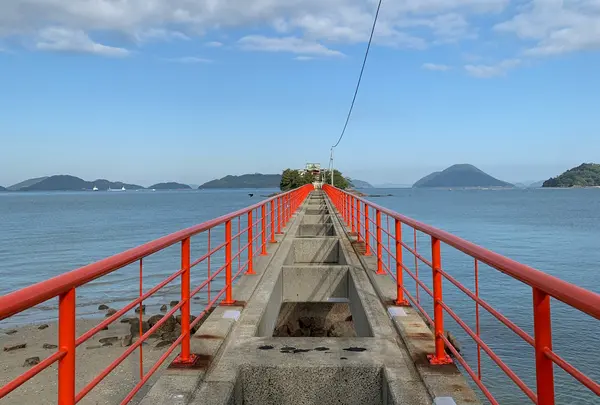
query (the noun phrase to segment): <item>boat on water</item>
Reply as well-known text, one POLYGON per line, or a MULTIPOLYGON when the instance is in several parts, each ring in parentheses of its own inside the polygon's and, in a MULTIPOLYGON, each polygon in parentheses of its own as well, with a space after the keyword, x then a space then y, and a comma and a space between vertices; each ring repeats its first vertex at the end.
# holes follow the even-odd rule
POLYGON ((107 191, 116 191, 114 192, 122 191, 126 191, 125 187, 124 186, 120 189, 112 189, 109 187, 107 191))
POLYGON ((98 191, 99 190, 95 185, 92 190, 93 191, 98 191))

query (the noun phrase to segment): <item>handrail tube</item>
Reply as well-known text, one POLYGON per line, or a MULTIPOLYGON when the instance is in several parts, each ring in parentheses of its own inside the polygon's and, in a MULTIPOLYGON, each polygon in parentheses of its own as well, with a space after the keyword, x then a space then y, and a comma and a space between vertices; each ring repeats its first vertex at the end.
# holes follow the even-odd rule
MULTIPOLYGON (((600 320, 600 294, 598 294, 567 282, 529 266, 523 264, 482 247, 442 230, 397 213, 364 199, 359 198, 378 211, 397 219, 415 229, 427 234, 500 271, 526 284, 538 289, 567 304, 595 318, 600 320)), ((326 189, 331 186, 325 185, 326 189)))
MULTIPOLYGON (((328 185, 324 185, 325 192, 335 201, 351 201, 351 218, 346 229, 351 230, 354 225, 354 207, 360 207, 361 201, 365 206, 365 224, 373 221, 368 218, 369 207, 376 212, 377 274, 389 274, 397 286, 396 302, 401 301, 400 297, 406 296, 409 302, 416 307, 434 330, 435 354, 428 356, 431 364, 444 364, 451 361, 444 350, 448 349, 463 366, 487 398, 493 403, 498 403, 481 381, 481 348, 489 355, 492 359, 533 402, 545 405, 554 405, 555 399, 553 365, 557 365, 594 393, 600 396, 600 385, 567 362, 552 350, 552 334, 550 301, 552 297, 596 319, 600 319, 600 295, 564 281, 535 269, 512 260, 441 230, 431 227, 328 185), (493 308, 479 297, 479 261, 531 287, 533 294, 533 314, 534 338, 493 308), (536 387, 537 393, 526 385, 486 344, 480 336, 479 305, 484 308, 525 341, 534 347, 536 387), (475 294, 442 269, 441 262, 441 246, 442 242, 472 257, 475 263, 475 294), (446 337, 443 322, 444 310, 458 323, 477 344, 477 375, 446 337), (444 277, 475 302, 476 316, 476 334, 443 300, 442 287, 444 277), (395 218, 396 232, 392 236, 388 228, 385 233, 396 240, 396 255, 392 254, 388 241, 388 247, 383 246, 381 239, 381 214, 386 215, 389 229, 389 218, 395 218), (431 262, 417 252, 417 232, 422 232, 431 238, 432 258, 431 262), (429 316, 419 302, 419 286, 433 297, 434 320, 429 316), (432 268, 433 292, 419 279, 418 266, 420 261, 432 268), (402 224, 406 224, 413 229, 414 243, 413 249, 402 241, 402 224), (415 262, 415 275, 404 265, 402 255, 403 247, 413 254, 415 262), (403 284, 402 275, 405 270, 416 283, 416 300, 403 284), (381 248, 387 252, 388 265, 381 263, 381 248), (396 274, 392 273, 389 262, 393 258, 396 262, 396 274)), ((345 206, 337 204, 336 208, 346 210, 345 206)), ((369 237, 370 233, 365 226, 365 236, 369 237)))
POLYGON ((478 304, 482 306, 485 309, 492 315, 510 329, 521 338, 532 346, 534 346, 534 338, 514 323, 494 309, 485 301, 474 294, 446 272, 442 270, 440 272, 444 277, 468 296, 478 304))
POLYGON ((273 197, 264 201, 191 227, 170 234, 142 245, 71 271, 41 282, 4 295, 0 297, 0 321, 15 314, 60 295, 72 288, 76 288, 80 286, 135 262, 144 257, 148 256, 183 240, 222 224, 245 213, 250 209, 258 208, 261 204, 274 201, 278 197, 273 197))
MULTIPOLYGON (((504 364, 496 353, 479 337, 472 330, 447 304, 442 302, 441 305, 446 312, 453 318, 477 344, 479 344, 488 355, 501 369, 535 404, 537 400, 537 396, 508 366, 504 364)), ((443 332, 440 336, 444 336, 443 332)))

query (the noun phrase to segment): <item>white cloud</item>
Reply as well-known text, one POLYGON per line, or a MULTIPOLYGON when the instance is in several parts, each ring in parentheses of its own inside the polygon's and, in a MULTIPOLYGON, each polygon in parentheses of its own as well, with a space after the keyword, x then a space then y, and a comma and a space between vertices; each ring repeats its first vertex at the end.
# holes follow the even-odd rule
POLYGON ((190 37, 183 33, 178 31, 172 31, 160 28, 152 28, 135 33, 135 37, 138 42, 143 42, 160 40, 164 41, 177 40, 190 40, 190 37))
POLYGON ((497 32, 511 33, 533 45, 523 53, 528 56, 548 56, 584 50, 600 49, 600 0, 532 0, 511 19, 505 22, 498 24, 494 27, 497 32))
POLYGON ((343 56, 343 53, 330 49, 315 41, 306 40, 302 38, 294 37, 267 37, 259 35, 252 35, 241 38, 237 43, 242 49, 252 51, 279 52, 285 52, 308 55, 333 56, 343 56))
MULTIPOLYGON (((27 36, 49 26, 58 26, 73 30, 80 30, 88 34, 98 30, 122 34, 128 37, 147 39, 174 39, 202 35, 209 31, 224 30, 231 28, 270 27, 284 35, 302 37, 312 41, 354 43, 367 41, 376 4, 374 0, 145 0, 0 0, 0 36, 18 35, 27 36)), ((484 13, 495 13, 507 6, 509 0, 400 0, 383 2, 375 38, 376 43, 391 46, 421 49, 428 43, 454 41, 470 33, 471 17, 484 13)))
POLYGON ((469 75, 479 78, 489 78, 494 77, 501 76, 505 75, 508 71, 517 67, 521 65, 522 61, 518 59, 506 59, 494 65, 486 65, 482 64, 478 65, 465 65, 464 68, 469 75))
POLYGON ((88 53, 112 57, 121 57, 126 56, 130 53, 127 49, 116 47, 107 46, 93 41, 86 33, 80 30, 73 30, 57 27, 51 27, 39 31, 38 38, 36 45, 37 49, 46 51, 65 52, 88 53))
POLYGON ((209 47, 219 47, 223 46, 223 44, 222 42, 214 41, 210 41, 212 42, 207 42, 205 45, 209 47))
POLYGON ((294 60, 303 61, 309 61, 315 59, 314 57, 308 56, 298 56, 294 58, 294 60))
POLYGON ((427 70, 434 71, 446 71, 451 70, 451 66, 442 64, 426 63, 422 64, 422 68, 427 70))
POLYGON ((166 59, 166 61, 170 62, 179 63, 190 64, 207 63, 211 63, 214 61, 210 59, 191 56, 186 56, 188 57, 183 57, 166 59))

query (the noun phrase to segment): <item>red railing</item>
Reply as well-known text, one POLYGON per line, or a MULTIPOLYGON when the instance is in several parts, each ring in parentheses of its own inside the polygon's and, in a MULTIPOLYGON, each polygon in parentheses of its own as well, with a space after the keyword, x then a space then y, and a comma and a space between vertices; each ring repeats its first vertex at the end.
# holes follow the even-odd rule
POLYGON ((376 251, 377 264, 376 275, 390 275, 397 284, 396 305, 413 305, 434 329, 435 351, 428 356, 431 364, 447 364, 453 361, 446 353, 446 348, 453 354, 485 396, 493 404, 499 404, 483 381, 481 366, 481 349, 485 352, 496 364, 534 403, 544 405, 555 405, 554 364, 559 367, 596 395, 600 395, 600 384, 573 366, 553 351, 550 298, 554 298, 583 313, 593 317, 592 322, 600 319, 600 295, 569 283, 476 245, 451 234, 404 216, 352 194, 325 184, 323 188, 330 198, 348 227, 365 245, 365 255, 372 255, 372 249, 376 251), (531 287, 533 299, 533 337, 479 297, 479 266, 481 262, 531 287), (480 306, 533 348, 535 353, 535 371, 536 389, 532 389, 498 356, 482 338, 480 323, 480 306), (441 247, 442 243, 466 254, 474 260, 475 292, 466 287, 442 267, 441 247), (472 368, 444 334, 444 314, 449 315, 477 344, 477 372, 472 368), (474 301, 476 309, 475 331, 451 309, 442 292, 443 279, 445 279, 474 301), (431 238, 431 261, 417 251, 417 231, 431 238), (422 288, 433 300, 433 319, 421 303, 419 292, 422 288), (432 270, 431 289, 419 276, 419 264, 424 264, 432 270), (413 235, 412 247, 403 240, 402 230, 404 226, 411 228, 413 235), (403 257, 403 248, 414 256, 414 272, 410 269, 403 257), (416 282, 414 297, 410 292, 403 279, 405 273, 416 282), (382 227, 382 214, 386 219, 388 227, 382 227), (390 220, 394 223, 393 232, 389 227, 390 220), (387 237, 387 246, 382 236, 383 232, 387 237), (390 238, 395 243, 390 247, 390 238), (373 211, 376 219, 372 220, 373 211))
POLYGON ((192 364, 196 358, 190 351, 191 330, 199 323, 207 312, 220 301, 221 305, 235 305, 232 288, 235 281, 244 270, 247 275, 254 275, 253 264, 255 255, 267 255, 267 237, 271 243, 276 241, 275 234, 280 232, 313 188, 312 184, 307 185, 229 214, 180 231, 75 270, 0 297, 0 321, 58 296, 58 351, 51 355, 10 382, 0 388, 1 399, 24 383, 58 361, 58 404, 69 405, 79 402, 136 349, 140 348, 140 380, 121 403, 127 404, 179 345, 181 351, 174 362, 181 365, 192 364), (96 279, 139 261, 140 296, 79 337, 76 336, 76 289, 96 279), (136 307, 139 307, 140 338, 77 393, 75 382, 75 359, 77 347, 136 307), (148 291, 142 292, 143 259, 178 243, 181 243, 181 268, 148 291), (154 365, 145 373, 141 345, 177 311, 181 311, 181 333, 154 365), (180 301, 147 331, 143 331, 143 301, 179 277, 181 284, 180 301), (203 233, 208 233, 208 248, 206 253, 191 263, 190 255, 190 238, 203 233), (192 322, 190 300, 203 290, 208 290, 209 301, 192 322), (190 281, 192 269, 202 262, 208 262, 207 279, 192 290, 190 281), (210 292, 211 282, 224 271, 225 279, 223 288, 211 299, 210 292), (210 257, 224 250, 225 263, 214 272, 210 272, 210 257), (224 224, 224 236, 222 242, 211 248, 211 231, 224 224), (232 236, 232 223, 237 220, 239 230, 232 236), (238 271, 233 275, 233 263, 238 259, 238 271), (238 239, 237 252, 233 252, 235 239, 238 239), (245 252, 245 263, 240 260, 245 252), (246 225, 242 230, 242 221, 246 225), (245 246, 241 241, 244 236, 245 246))

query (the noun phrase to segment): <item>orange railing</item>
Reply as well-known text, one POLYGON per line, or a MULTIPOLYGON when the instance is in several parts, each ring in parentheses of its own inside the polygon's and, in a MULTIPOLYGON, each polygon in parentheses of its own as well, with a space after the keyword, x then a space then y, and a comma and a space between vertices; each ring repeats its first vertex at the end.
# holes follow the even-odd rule
POLYGON ((267 240, 272 243, 276 242, 275 234, 280 232, 313 188, 312 184, 306 185, 240 210, 180 231, 75 270, 0 297, 0 321, 58 296, 58 351, 51 355, 10 382, 0 388, 0 398, 4 397, 24 383, 58 361, 58 403, 65 405, 78 403, 136 349, 140 347, 140 381, 123 400, 123 404, 128 403, 178 346, 181 350, 174 363, 181 365, 194 364, 195 356, 190 351, 191 330, 200 322, 205 314, 220 301, 221 305, 235 305, 232 289, 235 280, 245 271, 246 276, 254 274, 253 265, 255 255, 267 255, 267 240), (137 298, 97 325, 80 336, 76 337, 76 289, 135 262, 139 262, 140 294, 137 298), (82 389, 76 393, 75 369, 76 348, 130 311, 139 306, 139 338, 82 389), (148 291, 142 292, 143 259, 178 243, 181 243, 181 268, 148 291), (177 311, 181 311, 181 333, 154 365, 145 373, 141 349, 143 343, 177 311), (146 332, 142 328, 143 301, 179 277, 181 282, 180 301, 146 332), (225 275, 224 285, 192 321, 190 306, 191 299, 201 291, 208 290, 210 295, 211 282, 224 271, 225 275), (208 237, 208 248, 206 253, 192 262, 190 256, 190 242, 192 237, 206 233, 208 237), (192 269, 202 262, 209 262, 206 280, 192 290, 190 281, 192 269), (210 272, 210 258, 223 250, 225 259, 223 265, 214 272, 210 272), (211 230, 224 225, 223 241, 211 249, 211 230), (235 220, 238 224, 238 232, 232 236, 232 224, 235 220), (238 260, 238 271, 233 275, 233 263, 238 260), (245 252, 246 262, 239 260, 245 252), (237 238, 237 253, 233 249, 237 238), (246 239, 245 246, 239 241, 246 239), (246 227, 241 226, 243 220, 246 227))
MULTIPOLYGON (((332 201, 349 230, 364 244, 364 255, 371 255, 374 250, 377 260, 376 275, 390 275, 397 284, 396 305, 413 305, 434 329, 435 351, 428 356, 431 364, 447 364, 453 361, 446 353, 446 348, 452 353, 488 400, 493 404, 499 404, 483 381, 481 365, 481 349, 485 352, 504 373, 518 386, 533 403, 545 405, 555 405, 554 364, 559 367, 596 395, 600 395, 600 384, 570 364, 553 350, 550 299, 554 298, 591 317, 590 328, 599 326, 593 322, 600 319, 600 295, 569 283, 476 245, 449 233, 404 216, 352 194, 325 184, 323 188, 332 201), (481 262, 531 287, 533 302, 533 337, 479 296, 479 266, 481 262), (536 390, 530 388, 492 349, 482 338, 480 322, 480 306, 534 348, 536 390), (442 266, 441 247, 442 243, 464 253, 474 260, 475 292, 463 285, 442 266), (477 345, 477 372, 472 368, 445 335, 444 322, 445 313, 450 316, 477 345), (444 278, 475 302, 476 316, 475 331, 452 309, 444 298, 442 287, 444 278), (417 232, 430 237, 430 256, 417 251, 417 232), (420 288, 433 299, 433 319, 422 305, 419 295, 420 288), (431 288, 419 276, 419 267, 421 263, 432 269, 431 288), (414 242, 411 246, 403 240, 402 230, 405 226, 410 228, 414 242), (415 295, 411 294, 404 280, 405 273, 415 281, 415 295), (409 267, 403 256, 404 249, 414 256, 413 272, 409 267), (385 217, 388 227, 382 226, 382 215, 385 217), (390 220, 393 224, 393 230, 388 229, 390 220), (387 235, 387 247, 384 240, 387 235)), ((526 300, 523 305, 532 305, 526 300)))

